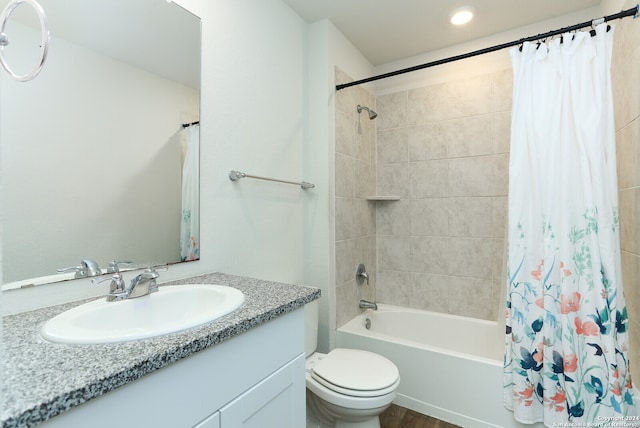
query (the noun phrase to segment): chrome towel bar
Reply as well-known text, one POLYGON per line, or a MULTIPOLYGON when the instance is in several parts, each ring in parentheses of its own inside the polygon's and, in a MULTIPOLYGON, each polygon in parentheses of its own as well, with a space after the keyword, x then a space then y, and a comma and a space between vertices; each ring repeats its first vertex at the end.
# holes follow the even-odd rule
POLYGON ((298 185, 304 190, 315 187, 315 185, 311 183, 305 182, 296 182, 265 177, 247 174, 239 171, 233 170, 229 172, 229 177, 231 181, 236 181, 242 178, 250 178, 269 181, 289 184, 298 185))

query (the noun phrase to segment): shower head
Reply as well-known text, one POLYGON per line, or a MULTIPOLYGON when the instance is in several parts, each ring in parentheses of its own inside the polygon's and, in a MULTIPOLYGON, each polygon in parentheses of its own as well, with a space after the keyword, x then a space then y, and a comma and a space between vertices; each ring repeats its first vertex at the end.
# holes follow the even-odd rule
POLYGON ((377 113, 369 108, 364 106, 358 105, 357 108, 357 112, 361 114, 362 110, 366 110, 367 111, 369 115, 369 119, 372 120, 376 118, 377 117, 377 113))

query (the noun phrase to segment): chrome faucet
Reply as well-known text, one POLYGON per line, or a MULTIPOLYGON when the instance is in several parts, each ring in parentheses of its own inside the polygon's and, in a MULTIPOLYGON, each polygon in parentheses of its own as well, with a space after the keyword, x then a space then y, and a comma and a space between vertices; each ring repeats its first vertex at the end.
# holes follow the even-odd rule
POLYGON ((96 284, 111 280, 110 285, 110 290, 105 299, 109 302, 126 299, 128 296, 128 292, 125 287, 125 282, 121 273, 118 271, 114 272, 112 276, 99 279, 92 280, 92 284, 96 284))
POLYGON ((378 310, 377 304, 373 302, 371 302, 361 299, 359 302, 359 308, 362 309, 367 309, 378 310))
POLYGON ((140 297, 158 291, 156 280, 159 276, 158 270, 167 270, 167 267, 156 266, 147 268, 144 272, 138 275, 132 279, 129 288, 126 288, 122 274, 118 268, 118 263, 131 263, 129 262, 113 262, 109 265, 115 270, 111 276, 97 280, 91 280, 94 285, 111 279, 110 290, 106 297, 108 302, 140 297))
POLYGON ((158 291, 156 280, 159 276, 158 270, 167 270, 166 267, 155 266, 148 268, 142 273, 132 279, 128 291, 128 298, 134 298, 144 296, 158 291))
POLYGON ((69 267, 57 269, 57 273, 62 273, 75 272, 75 278, 82 278, 98 276, 102 274, 102 272, 97 262, 89 259, 83 259, 80 264, 81 265, 69 267))

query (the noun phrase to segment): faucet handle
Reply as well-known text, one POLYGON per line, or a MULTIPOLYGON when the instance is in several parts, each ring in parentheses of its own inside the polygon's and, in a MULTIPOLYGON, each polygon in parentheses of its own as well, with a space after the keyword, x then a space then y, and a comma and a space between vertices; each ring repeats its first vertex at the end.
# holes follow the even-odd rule
POLYGON ((59 273, 66 273, 75 272, 75 278, 84 278, 88 276, 86 268, 82 265, 77 265, 79 266, 74 266, 62 268, 55 270, 59 273))
POLYGON ((114 260, 110 262, 107 269, 107 273, 120 273, 119 266, 121 265, 126 266, 130 266, 132 263, 132 261, 118 261, 114 260))
POLYGON ((114 272, 111 276, 107 276, 99 279, 92 279, 92 284, 98 284, 106 281, 111 280, 110 286, 110 290, 106 297, 106 301, 115 301, 125 299, 128 297, 128 293, 126 287, 122 274, 119 272, 114 272))
POLYGON ((144 273, 150 274, 149 273, 158 275, 157 274, 158 271, 166 271, 168 270, 168 266, 166 265, 157 265, 153 266, 150 266, 145 269, 144 273))
POLYGON ((107 276, 100 278, 92 279, 91 282, 93 284, 97 284, 110 280, 115 283, 118 284, 122 283, 124 289, 124 283, 122 274, 119 272, 114 272, 111 276, 107 276))

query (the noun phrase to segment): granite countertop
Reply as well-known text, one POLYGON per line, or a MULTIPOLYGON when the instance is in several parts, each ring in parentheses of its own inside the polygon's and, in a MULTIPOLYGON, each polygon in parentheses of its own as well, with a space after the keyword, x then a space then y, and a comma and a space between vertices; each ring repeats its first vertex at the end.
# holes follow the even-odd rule
POLYGON ((160 286, 171 285, 205 283, 228 285, 241 290, 245 295, 245 301, 239 309, 212 322, 185 331, 149 339, 114 344, 96 345, 67 345, 50 343, 40 337, 39 330, 43 323, 54 316, 89 300, 50 307, 3 318, 2 395, 2 428, 30 427, 125 384, 210 346, 214 345, 304 305, 320 297, 320 290, 315 288, 260 280, 216 273, 166 283, 160 286))

